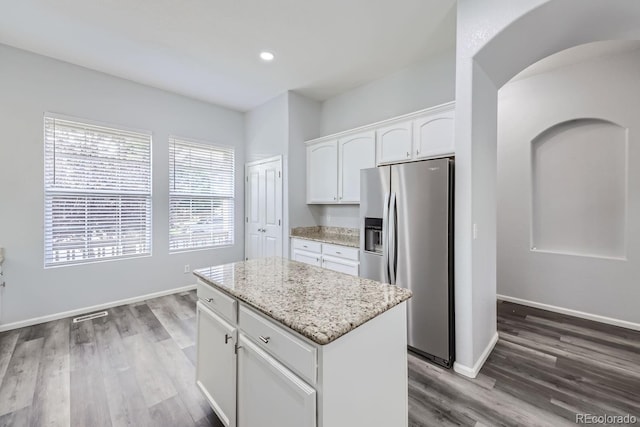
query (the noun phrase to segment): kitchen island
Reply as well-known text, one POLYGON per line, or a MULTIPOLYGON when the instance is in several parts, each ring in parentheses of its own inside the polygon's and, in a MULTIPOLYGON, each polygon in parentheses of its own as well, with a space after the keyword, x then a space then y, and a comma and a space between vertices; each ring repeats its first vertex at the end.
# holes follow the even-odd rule
POLYGON ((198 280, 198 315, 196 383, 221 420, 227 427, 309 427, 408 426, 406 302, 412 295, 408 290, 280 258, 265 258, 194 270, 198 280))

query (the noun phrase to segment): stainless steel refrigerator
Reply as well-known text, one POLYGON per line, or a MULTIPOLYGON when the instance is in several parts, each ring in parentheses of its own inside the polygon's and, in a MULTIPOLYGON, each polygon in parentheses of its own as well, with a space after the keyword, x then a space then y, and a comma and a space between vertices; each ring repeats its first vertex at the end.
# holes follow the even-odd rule
POLYGON ((408 304, 408 348, 442 366, 451 367, 454 360, 453 265, 453 159, 447 158, 366 169, 361 171, 360 236, 360 276, 408 288, 414 293, 408 304))

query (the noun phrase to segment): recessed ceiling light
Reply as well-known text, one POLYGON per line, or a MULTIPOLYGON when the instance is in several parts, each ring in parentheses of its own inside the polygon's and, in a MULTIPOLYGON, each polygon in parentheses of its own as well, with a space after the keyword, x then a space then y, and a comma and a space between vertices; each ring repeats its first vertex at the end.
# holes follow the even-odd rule
POLYGON ((266 62, 272 61, 275 57, 275 56, 272 52, 266 51, 261 51, 259 57, 264 61, 268 61, 266 62))

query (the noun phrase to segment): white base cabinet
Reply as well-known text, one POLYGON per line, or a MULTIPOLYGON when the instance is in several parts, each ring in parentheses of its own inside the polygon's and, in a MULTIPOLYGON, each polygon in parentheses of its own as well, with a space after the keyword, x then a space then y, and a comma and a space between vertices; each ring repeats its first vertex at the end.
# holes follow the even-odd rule
POLYGON ((296 238, 291 238, 291 258, 292 260, 352 275, 359 276, 359 249, 355 248, 332 244, 323 243, 296 238))
POLYGON ((209 403, 226 427, 360 427, 381 426, 408 427, 408 390, 406 302, 401 303, 327 345, 319 345, 276 322, 242 302, 233 299, 234 305, 224 301, 218 307, 228 311, 224 317, 213 308, 212 303, 221 296, 231 298, 198 279, 197 384, 209 403))
POLYGON ((197 356, 196 383, 209 403, 225 426, 231 427, 236 425, 236 365, 235 344, 237 336, 237 329, 211 310, 205 306, 203 302, 197 302, 197 335, 196 342, 197 356))
POLYGON ((266 426, 293 427, 316 427, 316 391, 283 365, 257 346, 241 332, 239 339, 238 362, 238 427, 266 426))

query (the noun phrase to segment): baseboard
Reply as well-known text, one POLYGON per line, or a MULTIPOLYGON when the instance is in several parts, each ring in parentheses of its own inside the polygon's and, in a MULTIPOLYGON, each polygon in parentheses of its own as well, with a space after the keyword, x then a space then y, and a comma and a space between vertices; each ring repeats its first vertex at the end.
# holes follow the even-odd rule
POLYGON ((476 362, 473 367, 469 367, 461 364, 457 362, 454 362, 454 371, 464 376, 471 378, 476 378, 482 367, 491 353, 497 342, 499 337, 497 332, 496 332, 479 358, 476 362))
POLYGON ((618 319, 603 316, 579 311, 527 300, 503 295, 497 295, 497 299, 500 300, 514 303, 558 313, 594 321, 624 328, 640 331, 640 324, 618 319))
POLYGON ((53 314, 6 324, 0 326, 0 332, 16 329, 65 318, 89 313, 114 307, 133 303, 168 295, 192 290, 196 289, 196 284, 181 287, 153 293, 134 297, 92 306, 53 314))

